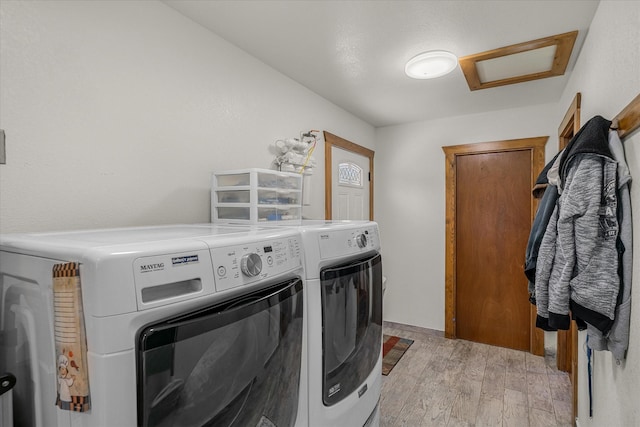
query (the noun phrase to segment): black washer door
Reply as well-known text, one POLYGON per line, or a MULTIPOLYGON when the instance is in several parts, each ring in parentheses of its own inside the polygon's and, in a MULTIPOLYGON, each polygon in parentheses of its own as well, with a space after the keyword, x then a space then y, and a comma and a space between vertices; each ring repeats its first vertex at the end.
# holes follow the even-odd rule
POLYGON ((297 278, 284 283, 176 318, 145 327, 139 332, 137 373, 138 377, 138 425, 143 426, 252 426, 259 425, 294 426, 297 412, 302 345, 303 296, 301 280, 297 278))

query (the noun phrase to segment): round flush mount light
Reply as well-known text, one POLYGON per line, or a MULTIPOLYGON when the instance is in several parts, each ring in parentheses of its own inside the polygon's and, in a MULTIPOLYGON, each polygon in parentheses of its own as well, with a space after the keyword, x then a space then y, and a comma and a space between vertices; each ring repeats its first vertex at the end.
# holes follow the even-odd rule
POLYGON ((458 61, 457 57, 451 52, 440 50, 435 50, 422 53, 414 57, 408 61, 405 67, 405 72, 409 77, 417 79, 430 79, 439 77, 448 74, 457 67, 458 61))

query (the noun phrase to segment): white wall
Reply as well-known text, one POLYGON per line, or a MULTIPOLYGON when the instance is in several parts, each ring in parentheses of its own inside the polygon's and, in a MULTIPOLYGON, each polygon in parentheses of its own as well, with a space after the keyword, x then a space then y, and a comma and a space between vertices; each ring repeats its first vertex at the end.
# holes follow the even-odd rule
MULTIPOLYGON (((580 55, 556 113, 557 117, 563 114, 576 92, 582 92, 582 124, 595 115, 612 118, 630 101, 640 93, 640 2, 602 1, 595 15, 580 55)), ((587 362, 584 350, 585 334, 579 334, 579 385, 578 418, 580 427, 595 426, 640 426, 640 308, 640 247, 634 243, 634 277, 632 290, 631 329, 630 345, 626 362, 618 367, 609 352, 596 352, 594 358, 593 418, 589 418, 587 362)), ((631 187, 635 234, 640 233, 640 188, 637 182, 640 178, 640 130, 624 141, 627 160, 633 177, 636 181, 631 187)))
MULTIPOLYGON (((374 128, 332 104, 157 1, 40 1, 28 2, 3 0, 0 4, 0 88, 0 127, 6 131, 7 165, 0 165, 0 233, 152 224, 208 222, 210 217, 210 173, 215 170, 255 167, 269 168, 274 155, 270 148, 277 139, 296 136, 310 129, 326 130, 373 149, 374 128)), ((324 170, 317 167, 313 180, 312 206, 304 211, 307 217, 324 218, 324 170)), ((318 164, 324 163, 322 142, 315 151, 318 164)))
POLYGON ((547 146, 547 153, 557 149, 557 128, 560 120, 554 114, 555 104, 530 107, 435 120, 376 129, 376 177, 375 188, 376 206, 375 214, 380 226, 383 247, 384 273, 388 280, 384 306, 384 320, 444 331, 445 217, 445 158, 442 146, 542 136, 550 136, 547 146))

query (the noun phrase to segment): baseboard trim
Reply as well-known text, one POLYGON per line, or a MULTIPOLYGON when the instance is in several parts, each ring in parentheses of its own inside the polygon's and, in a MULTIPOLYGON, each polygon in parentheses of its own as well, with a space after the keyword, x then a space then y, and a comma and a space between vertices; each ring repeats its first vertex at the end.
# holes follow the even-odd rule
POLYGON ((412 332, 416 332, 440 337, 444 337, 444 331, 440 331, 432 329, 411 325, 387 321, 383 321, 383 327, 394 328, 412 332))

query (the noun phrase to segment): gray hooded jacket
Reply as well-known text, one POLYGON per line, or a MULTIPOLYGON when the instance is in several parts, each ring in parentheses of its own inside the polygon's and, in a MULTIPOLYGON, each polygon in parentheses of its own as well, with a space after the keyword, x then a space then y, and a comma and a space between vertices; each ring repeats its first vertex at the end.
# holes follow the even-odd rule
POLYGON ((568 329, 570 325, 570 311, 576 319, 585 321, 604 333, 608 332, 613 323, 620 282, 617 271, 618 255, 616 244, 618 232, 617 207, 617 165, 608 147, 608 133, 610 122, 597 115, 587 122, 571 141, 562 155, 559 164, 559 172, 561 193, 540 246, 535 281, 538 316, 547 318, 550 328, 568 329))

